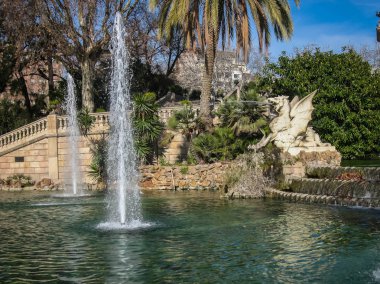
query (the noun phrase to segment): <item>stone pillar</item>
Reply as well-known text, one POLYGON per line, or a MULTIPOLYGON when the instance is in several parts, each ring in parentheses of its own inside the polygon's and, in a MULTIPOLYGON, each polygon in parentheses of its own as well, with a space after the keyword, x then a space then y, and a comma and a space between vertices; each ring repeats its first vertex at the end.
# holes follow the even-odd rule
POLYGON ((57 119, 57 115, 55 114, 50 114, 47 118, 47 124, 48 146, 48 162, 49 178, 53 180, 53 181, 57 181, 59 179, 58 158, 58 140, 57 119))

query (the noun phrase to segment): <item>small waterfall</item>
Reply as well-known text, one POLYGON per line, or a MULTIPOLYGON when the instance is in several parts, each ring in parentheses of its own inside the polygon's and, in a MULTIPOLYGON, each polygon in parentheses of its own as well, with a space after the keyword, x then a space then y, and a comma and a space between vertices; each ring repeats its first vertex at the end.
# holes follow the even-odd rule
POLYGON ((75 195, 80 193, 78 186, 81 179, 80 175, 79 162, 79 145, 80 133, 77 120, 77 107, 75 89, 75 84, 72 77, 69 73, 67 76, 67 95, 64 102, 64 108, 68 116, 68 129, 69 135, 68 140, 70 151, 68 156, 69 160, 69 164, 71 184, 72 189, 71 193, 75 195))
POLYGON ((112 36, 110 50, 112 58, 112 68, 110 88, 110 116, 109 120, 111 129, 109 141, 108 158, 108 188, 110 189, 108 199, 109 219, 110 223, 131 227, 140 226, 142 218, 141 214, 140 195, 138 185, 138 174, 136 162, 136 155, 134 147, 132 122, 131 117, 132 107, 130 95, 130 65, 129 54, 125 44, 125 30, 121 14, 117 13, 115 19, 112 36))

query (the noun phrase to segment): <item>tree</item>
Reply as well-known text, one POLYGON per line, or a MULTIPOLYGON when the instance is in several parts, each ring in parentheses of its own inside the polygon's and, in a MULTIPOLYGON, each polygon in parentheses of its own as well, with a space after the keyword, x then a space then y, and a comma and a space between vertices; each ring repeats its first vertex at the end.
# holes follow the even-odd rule
POLYGON ((73 69, 80 69, 82 82, 82 105, 91 111, 94 111, 94 83, 95 67, 100 58, 108 48, 110 37, 110 31, 116 11, 120 11, 126 20, 128 18, 137 4, 138 0, 133 1, 129 0, 92 0, 88 1, 82 0, 75 1, 69 0, 40 0, 38 3, 41 13, 43 21, 41 23, 47 32, 61 54, 60 59, 69 71, 73 69))
MULTIPOLYGON (((215 59, 218 42, 221 41, 223 47, 236 37, 236 48, 238 53, 242 55, 247 61, 251 42, 250 17, 252 18, 257 32, 260 49, 269 47, 271 37, 270 30, 270 25, 272 25, 276 38, 282 40, 290 37, 293 30, 293 26, 290 14, 290 8, 287 0, 272 0, 264 1, 242 0, 221 1, 219 0, 171 0, 164 1, 156 0, 150 0, 151 7, 159 7, 160 14, 159 23, 160 35, 164 34, 169 38, 172 33, 173 29, 179 26, 183 29, 185 35, 188 48, 194 48, 197 46, 201 49, 204 55, 204 66, 202 78, 202 88, 200 112, 201 119, 207 127, 211 127, 210 104, 210 100, 215 59)), ((294 1, 298 4, 298 0, 294 1)))
POLYGON ((161 135, 163 130, 163 126, 160 121, 158 115, 158 106, 156 103, 156 93, 140 93, 134 95, 133 102, 133 121, 135 140, 135 147, 137 154, 139 158, 142 163, 152 161, 154 149, 157 148, 157 143, 158 139, 161 135))
POLYGON ((265 89, 273 95, 286 95, 291 99, 295 96, 303 97, 313 91, 318 90, 313 103, 315 107, 313 115, 312 125, 323 140, 332 144, 340 151, 345 159, 362 158, 380 154, 380 74, 372 71, 371 65, 352 49, 345 48, 342 53, 336 54, 331 51, 322 53, 318 48, 300 51, 293 57, 289 57, 285 53, 279 57, 278 62, 269 64, 266 71, 259 84, 259 89, 265 89))

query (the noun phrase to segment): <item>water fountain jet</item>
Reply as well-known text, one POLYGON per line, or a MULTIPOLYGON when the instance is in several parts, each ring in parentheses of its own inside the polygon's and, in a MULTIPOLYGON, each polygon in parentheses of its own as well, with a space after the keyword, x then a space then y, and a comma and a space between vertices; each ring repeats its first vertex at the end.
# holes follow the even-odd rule
POLYGON ((72 192, 70 192, 74 195, 80 194, 80 191, 78 187, 80 180, 81 180, 79 166, 79 145, 80 133, 77 118, 77 106, 75 90, 75 84, 73 79, 71 75, 67 73, 67 94, 65 98, 64 107, 68 117, 68 132, 69 134, 68 139, 70 149, 69 160, 69 164, 72 192))
MULTIPOLYGON (((136 162, 136 155, 134 147, 132 121, 131 117, 132 109, 132 105, 130 95, 130 63, 129 54, 125 42, 125 30, 121 14, 117 13, 115 19, 112 36, 110 49, 112 62, 112 70, 110 88, 110 115, 109 119, 110 127, 110 132, 108 153, 107 166, 109 195, 108 198, 109 220, 108 227, 136 228, 143 226, 142 220, 140 200, 140 194, 138 184, 138 174, 136 162)), ((100 227, 108 226, 107 224, 101 224, 100 227)))

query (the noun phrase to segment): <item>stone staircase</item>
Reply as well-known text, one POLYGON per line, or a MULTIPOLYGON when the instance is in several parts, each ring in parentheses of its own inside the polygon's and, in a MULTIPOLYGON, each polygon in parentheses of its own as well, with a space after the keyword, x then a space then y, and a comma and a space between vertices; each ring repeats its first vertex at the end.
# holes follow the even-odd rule
MULTIPOLYGON (((54 135, 59 136, 67 136, 68 120, 67 116, 51 115, 45 117, 0 136, 0 157, 11 152, 54 135), (49 119, 49 117, 54 119, 49 119)), ((90 115, 96 119, 92 128, 94 133, 101 131, 108 131, 109 126, 108 123, 108 113, 104 112, 102 113, 94 113, 90 115)))
MULTIPOLYGON (((70 155, 67 136, 68 134, 68 117, 55 114, 52 114, 0 136, 0 180, 18 174, 30 176, 35 182, 44 178, 49 178, 54 181, 61 182, 67 178, 68 167, 66 162, 68 155, 70 155)), ((103 134, 107 134, 109 130, 109 113, 103 112, 89 114, 94 117, 95 121, 87 137, 81 136, 79 143, 80 163, 82 175, 86 176, 91 161, 90 143, 89 139, 96 138, 103 134)), ((162 123, 166 124, 175 111, 181 108, 181 106, 173 106, 159 108, 158 115, 162 123)), ((168 149, 168 155, 173 159, 180 155, 177 148, 179 147, 177 142, 175 149, 168 149)))
POLYGON ((380 168, 372 167, 365 168, 343 167, 313 167, 306 169, 306 178, 294 179, 289 180, 288 189, 282 191, 273 189, 269 190, 268 194, 273 197, 292 201, 328 204, 332 205, 353 206, 359 206, 371 208, 380 208, 380 168))

